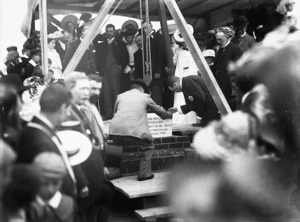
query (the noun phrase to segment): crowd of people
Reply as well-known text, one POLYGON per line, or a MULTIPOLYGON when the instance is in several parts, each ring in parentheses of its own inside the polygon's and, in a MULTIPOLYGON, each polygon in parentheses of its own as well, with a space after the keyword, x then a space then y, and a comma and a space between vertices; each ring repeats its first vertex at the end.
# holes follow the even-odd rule
POLYGON ((287 1, 282 26, 260 38, 247 32, 249 23, 247 17, 242 15, 235 17, 232 26, 220 27, 204 33, 195 33, 191 24, 187 27, 194 35, 203 56, 233 112, 227 116, 221 117, 208 88, 180 32, 174 24, 168 27, 176 72, 167 66, 163 35, 153 29, 151 22, 142 22, 140 30, 136 21, 130 20, 124 23, 121 30, 116 30, 114 25, 108 23, 104 33, 97 35, 86 50, 75 70, 69 73, 64 73, 78 47, 93 23, 92 15, 84 12, 79 19, 73 15, 67 15, 60 22, 48 13, 48 78, 45 78, 42 67, 40 33, 34 30, 24 44, 20 55, 16 46, 8 46, 5 68, 1 70, 0 93, 0 221, 105 221, 107 217, 105 207, 113 199, 113 189, 109 181, 122 176, 119 161, 109 164, 110 152, 117 151, 119 160, 122 153, 121 147, 128 143, 136 144, 140 148, 141 154, 138 176, 139 181, 152 179, 151 159, 154 151, 154 141, 147 123, 147 112, 154 112, 163 119, 173 119, 174 124, 197 124, 203 127, 194 137, 193 145, 197 155, 202 159, 174 171, 169 184, 171 201, 179 214, 197 221, 204 218, 225 219, 236 221, 242 218, 251 220, 276 218, 287 219, 295 217, 300 206, 298 184, 295 180, 298 154, 298 88, 299 35, 292 12, 295 1, 287 1), (150 64, 144 62, 146 38, 150 41, 150 64), (151 82, 144 81, 144 71, 149 64, 151 68, 151 82), (110 120, 109 135, 105 134, 103 120, 110 120), (115 145, 109 145, 108 139, 115 145), (240 211, 236 214, 237 206, 240 211))

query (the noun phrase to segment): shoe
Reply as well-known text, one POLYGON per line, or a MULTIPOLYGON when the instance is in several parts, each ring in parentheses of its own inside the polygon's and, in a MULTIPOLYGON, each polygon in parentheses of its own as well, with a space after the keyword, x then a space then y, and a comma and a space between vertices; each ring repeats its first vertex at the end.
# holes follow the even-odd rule
POLYGON ((154 174, 150 175, 152 176, 142 178, 138 177, 138 181, 142 181, 149 180, 154 178, 154 174))

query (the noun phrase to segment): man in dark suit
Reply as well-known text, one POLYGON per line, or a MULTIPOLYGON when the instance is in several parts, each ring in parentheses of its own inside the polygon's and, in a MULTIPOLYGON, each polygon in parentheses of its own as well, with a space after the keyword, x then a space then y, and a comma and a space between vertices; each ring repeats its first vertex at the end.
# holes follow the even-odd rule
POLYGON ((201 126, 205 126, 211 121, 219 118, 218 110, 206 86, 204 81, 201 76, 191 75, 193 76, 188 76, 181 79, 175 76, 169 77, 168 83, 170 91, 177 92, 183 92, 186 104, 180 107, 175 107, 168 109, 171 111, 177 111, 181 114, 186 114, 192 111, 196 112, 197 116, 202 118, 201 122, 201 126))
POLYGON ((59 126, 66 118, 71 101, 72 96, 70 92, 63 87, 58 85, 52 85, 45 89, 40 99, 41 113, 33 118, 33 119, 26 127, 21 135, 17 149, 18 159, 17 157, 17 162, 22 163, 31 163, 38 154, 44 152, 53 152, 59 154, 63 159, 67 169, 68 173, 64 180, 62 192, 75 198, 77 195, 76 185, 78 189, 85 182, 79 178, 83 178, 78 169, 72 168, 70 164, 69 159, 66 152, 63 148, 61 143, 54 129, 59 126))
POLYGON ((231 61, 235 61, 241 57, 242 53, 242 52, 238 46, 230 42, 231 34, 227 27, 222 27, 220 28, 219 28, 216 34, 216 40, 220 48, 217 53, 213 69, 213 72, 218 83, 223 93, 227 100, 229 100, 232 94, 232 88, 228 72, 228 65, 231 61))
MULTIPOLYGON (((75 70, 81 72, 83 72, 87 74, 95 74, 96 72, 95 58, 95 54, 93 45, 90 45, 88 49, 85 52, 77 66, 75 70)), ((90 27, 90 25, 86 25, 82 30, 82 33, 80 34, 80 38, 72 42, 70 42, 66 50, 63 62, 63 68, 65 69, 69 63, 77 49, 90 27)))
POLYGON ((65 80, 65 85, 71 92, 73 96, 70 113, 69 120, 79 122, 79 126, 73 129, 80 132, 89 138, 93 146, 92 152, 86 161, 80 164, 84 172, 89 183, 88 186, 88 194, 86 197, 78 199, 77 201, 79 212, 80 221, 102 221, 99 217, 103 210, 101 205, 112 198, 112 192, 109 187, 104 184, 104 162, 101 153, 104 141, 102 135, 98 135, 88 117, 93 112, 85 104, 89 102, 90 88, 90 84, 89 80, 85 74, 81 72, 73 72, 68 74, 65 80), (98 201, 102 204, 97 204, 98 201))
POLYGON ((113 115, 113 110, 114 106, 117 96, 121 91, 121 76, 129 60, 129 55, 125 43, 119 39, 115 37, 115 28, 111 23, 106 26, 106 37, 99 35, 95 37, 94 42, 96 53, 96 58, 97 70, 103 78, 103 85, 100 98, 101 108, 102 108, 101 112, 105 120, 107 119, 111 119, 113 115))
POLYGON ((32 76, 34 69, 40 65, 41 61, 41 50, 37 49, 35 49, 31 51, 31 58, 27 64, 26 64, 25 68, 25 72, 22 80, 24 81, 26 79, 32 76))
MULTIPOLYGON (((152 76, 152 80, 149 86, 151 93, 152 98, 158 105, 162 105, 163 89, 163 82, 165 78, 164 71, 164 67, 166 66, 166 62, 164 50, 164 43, 163 36, 160 34, 155 32, 152 28, 152 24, 150 23, 143 22, 142 27, 145 37, 147 32, 149 34, 150 42, 151 62, 151 66, 152 72, 150 75, 152 76)), ((143 78, 143 69, 142 50, 138 50, 135 56, 135 61, 136 71, 135 69, 136 74, 143 78)), ((144 49, 144 54, 146 51, 144 49)), ((146 53, 145 57, 146 59, 146 53)))

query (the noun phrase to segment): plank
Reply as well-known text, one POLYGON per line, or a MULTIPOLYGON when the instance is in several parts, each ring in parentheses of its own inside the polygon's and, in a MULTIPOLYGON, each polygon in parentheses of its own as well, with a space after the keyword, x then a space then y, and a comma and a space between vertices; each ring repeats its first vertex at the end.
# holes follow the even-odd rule
POLYGON ((49 78, 48 71, 48 49, 47 30, 47 1, 45 0, 40 0, 39 5, 39 12, 40 22, 40 26, 41 34, 40 32, 41 40, 41 47, 42 65, 42 69, 46 82, 49 78))
POLYGON ((208 89, 213 99, 221 114, 221 115, 225 115, 232 112, 227 101, 218 84, 205 59, 201 52, 201 51, 197 43, 189 29, 185 20, 175 0, 164 0, 167 6, 185 41, 199 70, 208 89))
POLYGON ((126 196, 131 199, 136 198, 152 196, 164 194, 167 190, 166 185, 165 185, 169 175, 169 172, 160 172, 158 173, 154 173, 155 177, 153 179, 144 181, 138 181, 136 175, 134 176, 123 177, 121 178, 115 179, 111 181, 115 188, 117 190, 122 193, 126 196))
POLYGON ((171 208, 166 206, 162 207, 158 207, 145 209, 139 210, 135 210, 136 215, 142 220, 146 220, 147 221, 153 219, 163 218, 172 216, 173 214, 173 212, 171 208))

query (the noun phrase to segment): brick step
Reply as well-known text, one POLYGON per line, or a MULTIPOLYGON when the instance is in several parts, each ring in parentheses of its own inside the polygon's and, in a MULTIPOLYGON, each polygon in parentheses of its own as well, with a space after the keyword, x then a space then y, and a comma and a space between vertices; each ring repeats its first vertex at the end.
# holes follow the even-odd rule
MULTIPOLYGON (((159 138, 155 138, 154 141, 154 148, 155 150, 168 149, 189 148, 190 146, 191 138, 188 136, 170 136, 172 137, 159 138)), ((126 143, 124 149, 124 153, 138 152, 138 146, 128 143, 126 143)))
MULTIPOLYGON (((152 171, 155 172, 165 170, 167 170, 171 168, 177 163, 178 163, 182 162, 185 158, 185 151, 179 151, 181 152, 176 152, 175 151, 173 155, 161 156, 157 156, 152 158, 152 171)), ((122 160, 121 166, 122 174, 125 175, 130 175, 137 174, 139 167, 139 163, 140 159, 139 158, 136 158, 132 159, 122 160)))

